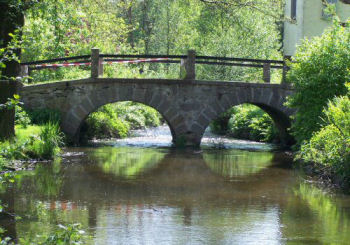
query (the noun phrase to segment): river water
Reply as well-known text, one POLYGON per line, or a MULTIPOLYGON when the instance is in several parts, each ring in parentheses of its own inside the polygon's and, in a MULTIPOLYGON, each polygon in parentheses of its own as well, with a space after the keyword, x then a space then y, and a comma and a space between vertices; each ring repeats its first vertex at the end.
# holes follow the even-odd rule
POLYGON ((291 159, 283 153, 271 151, 272 145, 226 139, 207 134, 201 150, 189 149, 177 150, 170 147, 170 133, 162 127, 155 130, 138 131, 133 138, 103 142, 103 144, 95 142, 93 147, 65 149, 61 160, 38 165, 35 170, 20 172, 15 183, 2 191, 2 199, 9 205, 8 209, 21 219, 1 219, 1 226, 5 226, 11 236, 26 241, 35 241, 38 235, 49 234, 60 224, 81 223, 83 228, 91 237, 90 244, 300 244, 350 244, 350 196, 325 192, 292 167, 291 159))

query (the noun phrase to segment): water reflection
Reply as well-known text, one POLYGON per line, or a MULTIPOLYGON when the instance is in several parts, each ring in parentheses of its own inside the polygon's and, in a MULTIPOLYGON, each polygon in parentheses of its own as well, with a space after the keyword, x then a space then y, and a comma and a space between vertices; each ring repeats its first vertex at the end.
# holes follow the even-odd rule
POLYGON ((221 175, 225 177, 231 177, 244 176, 257 173, 262 170, 268 167, 272 164, 272 161, 274 154, 270 152, 254 152, 235 150, 221 150, 220 154, 217 153, 217 151, 209 151, 204 155, 204 159, 208 167, 216 173, 221 175))
POLYGON ((93 237, 91 244, 346 244, 350 239, 348 231, 350 227, 350 200, 349 196, 329 195, 298 178, 295 172, 286 166, 289 161, 282 154, 228 150, 204 150, 203 155, 197 152, 162 149, 120 148, 107 147, 103 148, 75 148, 65 155, 61 163, 44 164, 32 172, 23 172, 20 181, 12 190, 8 188, 7 199, 13 195, 13 211, 23 219, 15 221, 13 228, 19 238, 29 241, 35 241, 37 234, 50 233, 59 222, 65 224, 79 222, 93 237))
POLYGON ((289 244, 348 244, 350 240, 350 197, 344 195, 327 193, 321 189, 309 183, 302 182, 293 189, 293 196, 289 198, 287 207, 281 218, 282 222, 286 224, 283 228, 283 232, 289 237, 289 244))
POLYGON ((103 172, 113 174, 113 175, 128 178, 135 178, 141 174, 145 171, 153 168, 157 166, 159 162, 163 159, 165 153, 158 149, 146 148, 131 148, 123 147, 119 148, 111 147, 102 147, 104 148, 99 148, 93 151, 91 155, 93 162, 97 164, 103 171, 103 172))

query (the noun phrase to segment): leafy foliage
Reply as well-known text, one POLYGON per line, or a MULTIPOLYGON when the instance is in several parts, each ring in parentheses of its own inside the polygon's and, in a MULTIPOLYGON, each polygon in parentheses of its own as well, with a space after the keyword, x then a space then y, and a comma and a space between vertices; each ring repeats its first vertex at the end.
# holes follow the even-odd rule
POLYGON ((17 106, 16 105, 15 112, 15 123, 16 125, 20 125, 25 128, 29 125, 31 124, 31 120, 29 116, 26 111, 21 108, 23 107, 17 106))
POLYGON ((3 47, 3 43, 2 36, 0 36, 0 79, 13 79, 13 77, 8 77, 4 75, 3 74, 3 69, 6 68, 6 64, 10 61, 15 61, 19 62, 19 58, 17 52, 16 54, 16 50, 22 45, 21 40, 20 29, 18 29, 13 33, 8 33, 8 34, 11 39, 7 45, 3 47))
MULTIPOLYGON (((280 48, 281 44, 280 17, 283 12, 283 0, 272 1, 260 0, 248 5, 223 7, 223 6, 206 4, 196 0, 185 1, 159 0, 136 1, 132 0, 120 1, 89 0, 73 1, 51 1, 45 0, 39 2, 26 13, 26 21, 23 31, 24 36, 23 41, 24 50, 23 59, 27 61, 85 54, 90 53, 91 47, 99 47, 102 53, 123 53, 185 54, 188 49, 196 49, 200 55, 209 55, 260 58, 281 58, 280 48)), ((129 65, 105 66, 105 76, 142 77, 152 76, 178 78, 178 65, 162 64, 142 64, 141 66, 129 65)), ((245 80, 261 80, 262 70, 257 68, 245 69, 237 67, 231 67, 198 65, 197 74, 199 79, 216 78, 226 80, 238 79, 245 80)), ((42 81, 88 77, 89 71, 84 67, 55 69, 53 73, 49 70, 41 70, 33 72, 34 81, 42 81)), ((273 78, 277 81, 281 74, 273 72, 273 78)))
POLYGON ((329 29, 320 37, 316 37, 311 40, 304 40, 301 46, 299 47, 291 65, 291 70, 288 77, 290 82, 294 85, 295 92, 288 100, 287 105, 297 110, 292 127, 292 132, 299 145, 306 141, 312 137, 313 132, 318 131, 324 124, 320 119, 323 109, 327 104, 328 101, 336 96, 345 95, 347 90, 345 85, 350 79, 350 28, 341 26, 337 20, 334 20, 333 26, 329 29))
POLYGON ((84 241, 87 237, 82 229, 80 224, 70 224, 65 226, 61 224, 59 224, 57 230, 52 234, 48 236, 44 242, 38 244, 45 245, 71 245, 84 244, 84 241))
POLYGON ((7 102, 4 104, 0 104, 0 110, 6 109, 10 109, 8 110, 15 108, 17 106, 23 104, 19 101, 20 97, 20 96, 16 94, 15 95, 14 93, 13 98, 8 98, 7 102))
POLYGON ((158 112, 152 108, 138 103, 132 102, 120 102, 115 104, 109 104, 102 107, 96 112, 92 113, 86 120, 87 126, 87 133, 89 138, 95 137, 100 138, 113 137, 122 138, 126 137, 129 133, 129 129, 138 129, 146 127, 159 126, 160 124, 160 116, 158 112))
POLYGON ((278 132, 272 120, 269 115, 259 108, 255 106, 247 105, 240 106, 234 107, 231 110, 223 115, 220 122, 220 118, 211 124, 211 129, 218 133, 218 129, 230 136, 235 138, 266 142, 275 142, 279 140, 278 132))
POLYGON ((316 165, 325 169, 339 177, 344 181, 350 183, 350 98, 346 96, 334 98, 334 100, 328 103, 328 107, 324 111, 324 119, 326 126, 322 127, 319 131, 315 132, 312 137, 308 142, 303 144, 297 157, 307 162, 313 162, 318 164, 316 165))
POLYGON ((110 109, 110 106, 106 105, 101 110, 91 114, 86 121, 87 125, 87 136, 90 138, 95 137, 99 138, 114 137, 123 138, 127 136, 130 127, 128 123, 119 119, 116 112, 110 109))

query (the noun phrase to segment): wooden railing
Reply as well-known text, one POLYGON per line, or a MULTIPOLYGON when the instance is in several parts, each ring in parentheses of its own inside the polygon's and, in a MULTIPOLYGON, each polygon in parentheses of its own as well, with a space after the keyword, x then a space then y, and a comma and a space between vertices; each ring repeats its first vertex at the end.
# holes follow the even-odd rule
POLYGON ((195 50, 189 50, 187 55, 135 55, 113 54, 100 54, 99 49, 91 49, 91 55, 87 55, 68 57, 26 62, 21 63, 22 71, 22 76, 30 76, 32 70, 36 70, 69 66, 91 65, 91 78, 97 78, 103 75, 103 65, 116 62, 119 63, 139 63, 144 62, 163 63, 167 63, 171 64, 178 63, 180 64, 180 78, 187 80, 195 80, 195 65, 197 64, 242 67, 263 68, 263 81, 270 84, 271 78, 271 69, 283 69, 282 83, 285 79, 286 73, 289 69, 284 60, 275 60, 253 59, 229 57, 203 56, 196 56, 195 50), (58 65, 57 62, 64 62, 58 65))

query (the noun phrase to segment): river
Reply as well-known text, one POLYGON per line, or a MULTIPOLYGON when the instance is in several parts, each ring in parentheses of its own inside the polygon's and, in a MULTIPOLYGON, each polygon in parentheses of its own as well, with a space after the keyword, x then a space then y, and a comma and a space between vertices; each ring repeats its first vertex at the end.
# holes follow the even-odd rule
POLYGON ((135 137, 121 140, 112 140, 104 142, 94 142, 94 146, 81 148, 66 148, 61 159, 51 163, 40 164, 32 171, 19 171, 17 181, 2 192, 2 200, 6 200, 9 207, 19 219, 3 220, 0 225, 7 228, 12 237, 26 241, 35 241, 37 235, 49 234, 60 224, 81 223, 83 228, 91 237, 91 244, 300 244, 350 244, 350 196, 323 191, 301 173, 293 169, 291 158, 281 152, 272 151, 275 146, 266 144, 235 140, 215 136, 208 133, 203 140, 202 149, 174 149, 170 147, 170 133, 165 127, 151 130, 135 131, 135 137))

